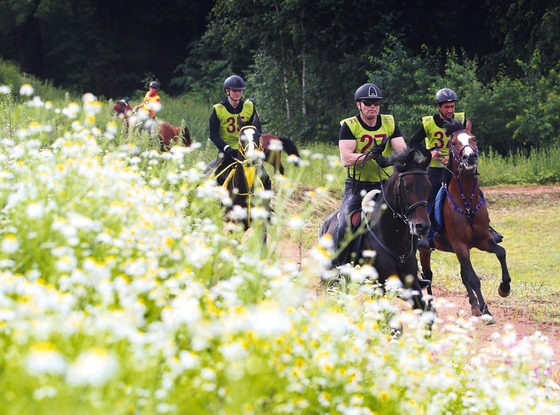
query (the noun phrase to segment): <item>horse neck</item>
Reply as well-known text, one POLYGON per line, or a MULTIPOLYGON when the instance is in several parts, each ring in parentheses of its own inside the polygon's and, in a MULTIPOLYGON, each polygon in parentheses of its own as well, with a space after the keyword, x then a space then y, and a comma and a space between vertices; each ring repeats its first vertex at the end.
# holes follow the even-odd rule
POLYGON ((399 235, 407 237, 402 239, 408 239, 408 225, 399 217, 395 217, 393 210, 398 214, 402 214, 398 194, 398 174, 396 171, 387 182, 375 206, 372 217, 373 219, 378 218, 375 228, 379 229, 381 235, 385 235, 389 237, 394 237, 391 235, 399 235), (388 205, 386 209, 382 209, 383 203, 388 205))

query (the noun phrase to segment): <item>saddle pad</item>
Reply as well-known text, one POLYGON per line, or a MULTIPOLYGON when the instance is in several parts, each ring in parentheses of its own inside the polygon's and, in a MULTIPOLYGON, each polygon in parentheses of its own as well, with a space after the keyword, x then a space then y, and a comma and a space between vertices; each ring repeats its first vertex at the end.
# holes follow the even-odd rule
MULTIPOLYGON (((354 230, 358 227, 361 222, 361 217, 362 209, 357 209, 359 210, 355 210, 348 215, 353 231, 354 230)), ((339 222, 340 218, 341 212, 337 211, 337 219, 339 222)))
POLYGON ((443 213, 442 215, 443 210, 442 207, 443 201, 445 197, 445 191, 443 187, 443 185, 439 190, 436 196, 433 209, 434 209, 434 218, 439 228, 443 228, 443 213))

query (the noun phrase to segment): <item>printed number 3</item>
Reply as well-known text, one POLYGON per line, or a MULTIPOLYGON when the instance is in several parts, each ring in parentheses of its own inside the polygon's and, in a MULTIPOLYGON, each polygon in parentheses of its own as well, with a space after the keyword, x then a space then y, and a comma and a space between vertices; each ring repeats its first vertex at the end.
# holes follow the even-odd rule
MULTIPOLYGON (((227 124, 226 131, 229 133, 233 133, 240 130, 240 127, 236 125, 236 118, 234 117, 230 117, 226 119, 227 124)), ((244 121, 244 117, 241 117, 242 121, 244 121)))

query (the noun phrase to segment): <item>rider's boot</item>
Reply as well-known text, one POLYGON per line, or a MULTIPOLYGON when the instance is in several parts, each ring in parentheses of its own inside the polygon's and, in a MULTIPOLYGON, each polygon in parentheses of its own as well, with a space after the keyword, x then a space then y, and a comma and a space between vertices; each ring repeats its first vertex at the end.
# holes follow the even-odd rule
POLYGON ((496 243, 499 243, 503 241, 503 235, 498 232, 491 226, 489 226, 489 231, 496 243))

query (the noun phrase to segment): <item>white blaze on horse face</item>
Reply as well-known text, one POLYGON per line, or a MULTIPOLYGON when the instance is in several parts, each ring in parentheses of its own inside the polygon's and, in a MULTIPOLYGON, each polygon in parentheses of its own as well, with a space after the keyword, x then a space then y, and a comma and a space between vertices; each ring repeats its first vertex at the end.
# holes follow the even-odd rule
POLYGON ((252 128, 248 128, 243 131, 240 136, 241 142, 245 150, 244 150, 246 158, 251 160, 261 158, 260 154, 258 154, 257 149, 257 144, 255 141, 255 137, 257 133, 256 129, 252 128))
POLYGON ((469 140, 471 136, 467 133, 458 133, 457 139, 461 142, 463 150, 462 156, 467 156, 473 153, 474 153, 474 149, 469 145, 469 140))

